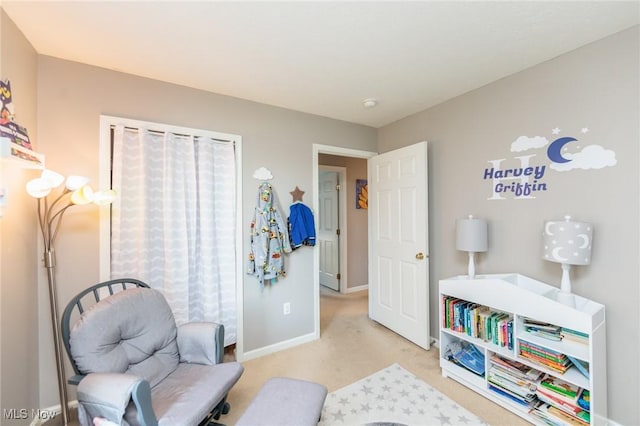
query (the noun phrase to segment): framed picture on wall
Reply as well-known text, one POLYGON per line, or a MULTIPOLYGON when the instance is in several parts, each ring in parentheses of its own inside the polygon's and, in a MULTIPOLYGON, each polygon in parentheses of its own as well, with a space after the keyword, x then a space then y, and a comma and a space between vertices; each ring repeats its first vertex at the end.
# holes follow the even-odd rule
POLYGON ((356 209, 368 209, 368 187, 366 179, 356 179, 356 209))

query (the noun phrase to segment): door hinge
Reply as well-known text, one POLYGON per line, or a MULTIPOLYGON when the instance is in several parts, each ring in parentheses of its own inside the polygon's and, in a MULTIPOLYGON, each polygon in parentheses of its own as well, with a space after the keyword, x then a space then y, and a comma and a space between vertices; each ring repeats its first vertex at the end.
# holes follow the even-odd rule
POLYGON ((342 185, 338 184, 336 186, 336 191, 340 191, 341 190, 341 186, 342 185))
POLYGON ((340 235, 341 233, 340 229, 337 229, 336 232, 337 235, 340 235))
POLYGON ((341 275, 339 272, 336 276, 337 280, 340 280, 341 279, 341 275))

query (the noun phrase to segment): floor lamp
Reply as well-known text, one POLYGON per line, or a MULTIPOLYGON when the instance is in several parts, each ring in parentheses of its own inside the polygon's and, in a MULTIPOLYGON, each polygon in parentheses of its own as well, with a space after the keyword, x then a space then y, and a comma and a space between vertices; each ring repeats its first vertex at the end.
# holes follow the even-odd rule
POLYGON ((91 203, 102 205, 110 204, 115 196, 112 190, 106 191, 94 192, 88 184, 88 178, 77 176, 69 176, 66 180, 65 186, 57 196, 53 193, 51 203, 48 196, 65 181, 64 176, 52 171, 45 169, 40 177, 29 181, 26 186, 27 193, 38 200, 37 214, 44 245, 44 265, 47 271, 52 325, 57 372, 57 377, 62 419, 64 425, 69 424, 69 413, 61 335, 59 321, 56 283, 55 278, 55 256, 54 243, 64 213, 69 207, 91 203))

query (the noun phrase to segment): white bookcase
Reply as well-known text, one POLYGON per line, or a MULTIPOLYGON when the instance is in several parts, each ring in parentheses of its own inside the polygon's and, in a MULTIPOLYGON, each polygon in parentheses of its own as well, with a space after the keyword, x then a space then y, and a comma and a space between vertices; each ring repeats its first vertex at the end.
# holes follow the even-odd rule
POLYGON ((522 275, 514 274, 481 275, 470 281, 466 275, 439 280, 440 328, 440 364, 443 376, 452 378, 534 424, 544 424, 541 420, 529 414, 529 409, 490 389, 486 373, 489 369, 489 360, 494 353, 504 358, 515 360, 584 389, 588 389, 590 393, 590 425, 607 424, 607 392, 605 306, 575 295, 575 307, 566 305, 556 300, 559 292, 557 288, 522 275), (512 330, 512 349, 446 327, 444 320, 444 301, 448 296, 488 307, 492 310, 503 312, 513 317, 512 330), (571 367, 563 374, 544 368, 520 355, 519 348, 520 342, 527 342, 559 352, 589 363, 589 379, 580 373, 577 368, 571 367), (476 346, 485 356, 485 376, 480 376, 446 359, 445 352, 448 345, 457 340, 466 341, 476 346), (555 341, 536 336, 526 331, 523 324, 525 317, 578 331, 588 335, 588 345, 567 340, 555 341))

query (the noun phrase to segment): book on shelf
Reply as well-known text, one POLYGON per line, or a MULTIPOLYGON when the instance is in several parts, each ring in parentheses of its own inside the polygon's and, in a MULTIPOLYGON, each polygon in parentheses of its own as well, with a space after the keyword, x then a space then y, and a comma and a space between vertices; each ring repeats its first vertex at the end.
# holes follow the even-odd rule
POLYGON ((519 362, 509 359, 503 358, 495 354, 490 359, 490 364, 487 376, 490 388, 495 392, 530 408, 534 405, 537 400, 536 390, 538 381, 545 375, 542 372, 519 362))
POLYGON ((571 363, 565 354, 558 352, 524 341, 520 341, 519 348, 519 355, 539 365, 550 369, 563 375, 571 366, 571 363))
POLYGON ((589 363, 578 359, 568 355, 567 356, 573 366, 584 376, 588 379, 590 378, 589 367, 589 363))
POLYGON ((0 119, 0 136, 8 138, 12 142, 17 144, 27 149, 31 150, 32 146, 29 138, 28 133, 26 128, 14 122, 2 119, 0 119))
POLYGON ((531 330, 527 330, 529 333, 535 336, 554 341, 561 341, 562 337, 559 333, 555 333, 549 332, 542 330, 537 330, 533 329, 531 330))
POLYGON ((534 368, 512 359, 504 358, 494 354, 490 359, 490 364, 497 366, 501 369, 510 373, 514 377, 524 380, 535 382, 539 381, 545 373, 542 372, 534 368))
POLYGON ((590 391, 586 389, 583 389, 580 393, 580 394, 577 401, 578 405, 583 409, 587 411, 590 411, 590 391))
POLYGON ((541 404, 537 405, 534 411, 537 410, 541 416, 551 416, 557 423, 552 424, 558 424, 577 425, 590 423, 590 418, 589 405, 584 402, 589 399, 589 392, 575 385, 553 376, 547 375, 538 385, 536 391, 536 395, 541 404))
POLYGON ((555 333, 559 334, 562 328, 562 327, 549 323, 535 320, 528 318, 523 318, 523 325, 527 331, 532 330, 539 330, 546 331, 550 333, 555 333))
POLYGON ((498 388, 510 394, 516 398, 527 404, 533 402, 536 398, 536 387, 529 382, 520 380, 516 382, 512 381, 508 375, 502 374, 499 370, 492 366, 487 373, 489 383, 493 386, 498 388))
POLYGON ((539 384, 538 388, 546 389, 551 392, 565 398, 569 401, 575 402, 578 398, 579 394, 582 389, 576 385, 567 382, 557 377, 548 375, 539 384))
POLYGON ((549 404, 564 411, 570 415, 575 416, 579 418, 588 422, 590 418, 590 414, 588 410, 586 410, 577 404, 577 400, 574 402, 570 402, 550 393, 540 389, 537 389, 536 396, 539 400, 549 404))
POLYGON ((445 353, 445 358, 455 363, 480 376, 484 377, 485 371, 485 358, 483 353, 477 349, 474 345, 467 342, 459 341, 455 341, 448 344, 445 353))
POLYGON ((501 387, 497 387, 490 383, 488 389, 512 401, 530 408, 534 406, 536 402, 535 398, 529 401, 528 401, 520 396, 501 387))
POLYGON ((481 339, 501 347, 513 348, 513 320, 512 315, 502 312, 496 311, 492 311, 489 307, 457 298, 443 295, 442 304, 443 315, 442 322, 443 328, 466 334, 471 337, 481 339))
POLYGON ((589 345, 589 338, 588 334, 574 330, 568 328, 562 327, 560 333, 564 341, 570 341, 578 343, 585 345, 589 345))
POLYGON ((588 426, 589 422, 582 419, 576 416, 573 416, 566 412, 558 408, 543 401, 540 401, 530 412, 530 414, 543 420, 546 424, 562 426, 588 426))

